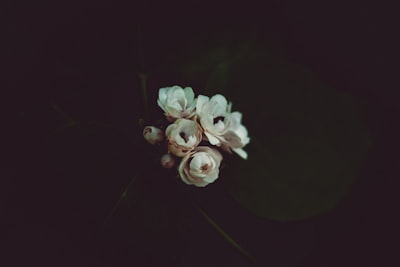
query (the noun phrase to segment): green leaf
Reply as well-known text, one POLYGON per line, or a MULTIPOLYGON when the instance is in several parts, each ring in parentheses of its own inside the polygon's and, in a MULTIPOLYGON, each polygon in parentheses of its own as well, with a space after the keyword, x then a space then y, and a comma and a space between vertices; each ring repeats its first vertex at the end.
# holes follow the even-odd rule
POLYGON ((249 129, 251 142, 246 148, 249 154, 249 159, 245 161, 235 157, 224 171, 224 177, 228 182, 228 188, 236 200, 243 206, 260 216, 280 221, 297 220, 323 213, 335 207, 339 200, 347 193, 357 174, 357 170, 371 143, 368 133, 358 118, 355 102, 350 96, 340 93, 317 79, 311 72, 275 57, 258 55, 250 57, 232 65, 228 83, 229 93, 227 97, 234 101, 233 111, 238 110, 243 113, 244 123, 249 129))
POLYGON ((195 56, 186 56, 179 66, 181 77, 190 84, 200 85, 203 80, 205 91, 196 91, 210 96, 217 93, 223 93, 233 104, 232 111, 240 111, 243 115, 243 123, 247 126, 252 141, 246 148, 250 157, 245 161, 237 157, 225 158, 227 166, 222 173, 222 179, 226 179, 229 191, 240 204, 260 216, 281 221, 298 220, 326 212, 333 208, 348 192, 371 143, 369 134, 359 117, 357 103, 351 96, 338 91, 322 81, 311 72, 303 67, 294 65, 275 55, 268 44, 253 38, 236 42, 234 38, 225 38, 224 40, 196 50, 195 56))

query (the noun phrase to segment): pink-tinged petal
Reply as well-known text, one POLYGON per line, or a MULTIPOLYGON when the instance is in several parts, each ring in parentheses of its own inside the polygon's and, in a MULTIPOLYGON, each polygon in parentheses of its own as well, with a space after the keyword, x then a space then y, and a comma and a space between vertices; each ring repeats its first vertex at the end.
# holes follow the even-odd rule
POLYGON ((169 151, 174 155, 179 157, 183 157, 195 148, 202 140, 202 130, 199 124, 195 121, 187 119, 182 118, 178 119, 172 124, 167 127, 166 131, 169 151))
POLYGON ((168 169, 172 168, 175 164, 175 159, 169 154, 164 154, 161 158, 160 160, 161 164, 163 167, 168 169))
POLYGON ((228 131, 228 132, 224 134, 223 138, 225 139, 223 141, 224 145, 225 145, 232 148, 239 148, 243 147, 243 145, 241 141, 241 139, 236 133, 232 131, 228 131))
POLYGON ((166 128, 165 133, 166 134, 164 135, 169 136, 171 132, 176 126, 176 124, 171 124, 166 128))
POLYGON ((147 126, 143 129, 143 133, 144 139, 148 142, 153 145, 158 144, 164 140, 164 133, 159 129, 153 126, 147 126))

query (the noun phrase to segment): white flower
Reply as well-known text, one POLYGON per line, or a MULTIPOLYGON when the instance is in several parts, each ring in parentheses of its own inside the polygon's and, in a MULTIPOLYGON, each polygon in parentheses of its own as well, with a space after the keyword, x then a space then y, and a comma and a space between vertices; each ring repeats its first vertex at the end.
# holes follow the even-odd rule
POLYGON ((175 159, 169 154, 164 154, 161 158, 160 160, 161 164, 163 167, 168 169, 172 168, 175 164, 175 159))
POLYGON ((175 123, 171 124, 167 127, 166 132, 168 147, 169 152, 176 156, 180 157, 184 156, 194 149, 200 143, 202 139, 202 130, 199 124, 195 121, 190 120, 186 119, 176 119, 175 123))
POLYGON ((146 141, 153 145, 157 144, 163 141, 164 139, 164 135, 163 131, 153 126, 146 126, 143 131, 143 135, 146 141))
POLYGON ((246 127, 241 124, 242 113, 238 112, 231 112, 231 103, 228 104, 227 100, 223 95, 217 94, 210 98, 206 96, 199 95, 197 100, 196 111, 199 117, 200 123, 203 128, 206 139, 212 144, 220 147, 228 151, 232 150, 245 159, 247 159, 247 153, 242 148, 249 143, 250 139, 246 127))
POLYGON ((241 120, 242 114, 238 112, 232 112, 231 115, 231 119, 235 121, 235 122, 231 124, 236 126, 228 130, 223 136, 222 147, 226 150, 232 150, 245 160, 248 156, 246 151, 242 149, 250 142, 250 137, 249 139, 247 128, 241 124, 241 120))
POLYGON ((228 131, 231 122, 230 119, 230 106, 224 96, 217 94, 210 99, 209 97, 201 95, 198 96, 196 108, 196 112, 199 116, 200 123, 204 130, 204 133, 208 140, 212 145, 218 145, 220 144, 224 134, 228 131))
POLYGON ((163 110, 166 117, 170 122, 172 122, 179 118, 190 118, 195 114, 194 110, 196 106, 196 100, 194 97, 194 93, 191 87, 182 88, 179 86, 174 86, 170 87, 161 88, 159 91, 157 103, 162 110, 163 110))
POLYGON ((188 184, 194 185, 198 187, 203 187, 213 182, 218 178, 219 174, 219 170, 220 164, 222 160, 222 155, 215 149, 208 147, 204 146, 200 146, 195 148, 195 150, 186 155, 182 160, 178 168, 179 173, 182 181, 188 184))

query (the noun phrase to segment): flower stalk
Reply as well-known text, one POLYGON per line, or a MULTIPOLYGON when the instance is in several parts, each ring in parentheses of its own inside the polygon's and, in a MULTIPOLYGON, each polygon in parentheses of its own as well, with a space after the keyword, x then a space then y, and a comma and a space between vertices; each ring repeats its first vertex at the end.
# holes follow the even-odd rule
POLYGON ((139 72, 138 75, 140 82, 140 84, 142 95, 143 100, 144 116, 145 121, 148 121, 149 117, 148 99, 147 90, 147 84, 148 74, 143 73, 139 72))
POLYGON ((255 265, 253 266, 260 266, 256 259, 248 252, 243 248, 226 232, 203 210, 199 207, 196 206, 195 208, 216 231, 229 243, 234 247, 243 255, 255 265))

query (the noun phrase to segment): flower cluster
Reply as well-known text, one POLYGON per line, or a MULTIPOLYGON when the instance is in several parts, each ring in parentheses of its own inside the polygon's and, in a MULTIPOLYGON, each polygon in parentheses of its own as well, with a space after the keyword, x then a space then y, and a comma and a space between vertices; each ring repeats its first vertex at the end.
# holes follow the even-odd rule
POLYGON ((242 148, 250 142, 246 127, 241 124, 242 114, 239 112, 231 112, 231 105, 222 94, 218 94, 211 97, 200 95, 196 98, 191 87, 182 88, 178 86, 160 88, 158 96, 158 106, 162 109, 169 124, 164 131, 153 126, 146 126, 143 131, 144 138, 151 144, 159 144, 165 140, 169 152, 161 157, 161 164, 166 168, 172 168, 177 160, 180 159, 178 170, 180 178, 187 184, 203 187, 213 182, 218 178, 220 165, 223 158, 220 150, 228 152, 234 152, 244 159, 247 159, 247 152, 242 148))

